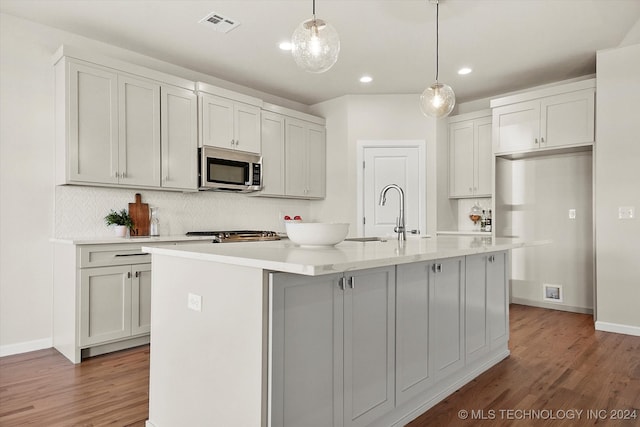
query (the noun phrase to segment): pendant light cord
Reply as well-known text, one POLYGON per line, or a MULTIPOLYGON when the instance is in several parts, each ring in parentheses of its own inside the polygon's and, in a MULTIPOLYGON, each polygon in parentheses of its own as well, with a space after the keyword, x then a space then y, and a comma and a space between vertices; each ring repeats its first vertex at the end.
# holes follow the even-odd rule
POLYGON ((314 20, 315 20, 316 15, 315 8, 315 0, 313 0, 312 5, 312 12, 314 20))
POLYGON ((439 2, 440 1, 436 0, 436 79, 435 77, 436 83, 438 83, 439 71, 439 2))

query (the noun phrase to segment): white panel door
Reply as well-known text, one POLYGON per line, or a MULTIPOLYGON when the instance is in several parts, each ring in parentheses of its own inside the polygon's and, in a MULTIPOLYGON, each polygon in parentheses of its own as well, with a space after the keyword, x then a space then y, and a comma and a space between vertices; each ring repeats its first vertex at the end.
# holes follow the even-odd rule
POLYGON ((234 148, 234 104, 231 100, 208 95, 201 95, 200 101, 201 113, 201 138, 200 145, 212 146, 229 149, 234 148))
POLYGON ((260 108, 252 105, 240 103, 235 103, 234 108, 234 139, 233 148, 238 150, 256 153, 261 153, 261 113, 260 108))
POLYGON ((124 76, 118 76, 119 94, 119 183, 131 185, 160 186, 160 86, 152 81, 124 76))
POLYGON ((131 335, 145 334, 150 332, 151 309, 151 264, 132 265, 131 296, 131 335))
POLYGON ((398 192, 390 189, 387 194, 385 207, 378 204, 382 188, 388 184, 398 184, 405 192, 405 222, 407 231, 420 229, 420 200, 426 196, 420 192, 419 165, 419 149, 415 147, 364 147, 364 172, 363 176, 364 188, 363 192, 364 220, 364 236, 396 236, 394 229, 399 212, 400 201, 398 192))
POLYGON ((449 124, 449 165, 450 169, 449 178, 449 193, 450 197, 466 197, 474 194, 475 179, 474 178, 474 120, 460 122, 449 124))
POLYGON ((308 123, 306 132, 307 140, 307 196, 310 197, 325 198, 326 176, 326 147, 325 128, 322 126, 308 123))
POLYGON ((131 336, 131 265, 80 269, 80 298, 81 302, 80 325, 80 345, 84 347, 131 336))
POLYGON ((262 113, 262 119, 261 134, 263 178, 262 189, 261 195, 272 195, 281 196, 285 194, 285 156, 284 152, 285 148, 285 119, 282 115, 266 111, 262 113))
POLYGON ((190 190, 197 190, 197 104, 195 94, 191 91, 177 87, 163 86, 161 90, 161 115, 162 119, 161 130, 162 187, 190 190))
POLYGON ((68 139, 69 159, 69 180, 74 181, 108 183, 114 184, 118 182, 118 101, 117 74, 106 69, 86 66, 81 64, 69 63, 68 67, 69 89, 69 135, 68 139))
POLYGON ((475 157, 475 196, 485 195, 490 197, 492 193, 492 166, 493 162, 492 143, 492 116, 474 120, 474 128, 476 144, 474 149, 475 157))
POLYGON ((304 122, 298 120, 286 118, 285 123, 285 163, 286 167, 285 176, 285 191, 287 196, 305 196, 307 191, 307 173, 308 169, 307 162, 307 155, 306 128, 304 122))

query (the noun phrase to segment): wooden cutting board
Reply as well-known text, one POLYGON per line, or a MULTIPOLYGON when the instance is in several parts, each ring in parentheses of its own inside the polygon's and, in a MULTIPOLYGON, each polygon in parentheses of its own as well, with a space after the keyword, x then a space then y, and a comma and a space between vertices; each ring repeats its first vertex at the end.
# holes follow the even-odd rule
POLYGON ((137 193, 135 195, 135 203, 129 203, 129 214, 133 222, 133 228, 130 232, 131 236, 148 236, 150 227, 149 204, 141 202, 141 194, 137 193))

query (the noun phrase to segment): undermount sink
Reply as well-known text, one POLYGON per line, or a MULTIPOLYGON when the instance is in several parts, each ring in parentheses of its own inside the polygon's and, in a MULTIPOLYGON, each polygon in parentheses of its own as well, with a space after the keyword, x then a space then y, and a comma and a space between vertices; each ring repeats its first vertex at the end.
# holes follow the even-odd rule
POLYGON ((387 241, 387 239, 383 237, 355 237, 353 238, 347 238, 343 240, 347 241, 366 242, 374 242, 376 241, 383 242, 387 241))

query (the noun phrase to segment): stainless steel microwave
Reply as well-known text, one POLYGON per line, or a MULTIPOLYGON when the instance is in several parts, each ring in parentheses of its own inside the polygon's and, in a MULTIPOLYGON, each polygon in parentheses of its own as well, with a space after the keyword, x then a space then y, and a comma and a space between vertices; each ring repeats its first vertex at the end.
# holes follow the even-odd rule
POLYGON ((200 190, 217 190, 241 192, 250 192, 262 190, 262 171, 261 156, 256 154, 246 153, 214 147, 205 146, 199 149, 199 180, 200 190))

